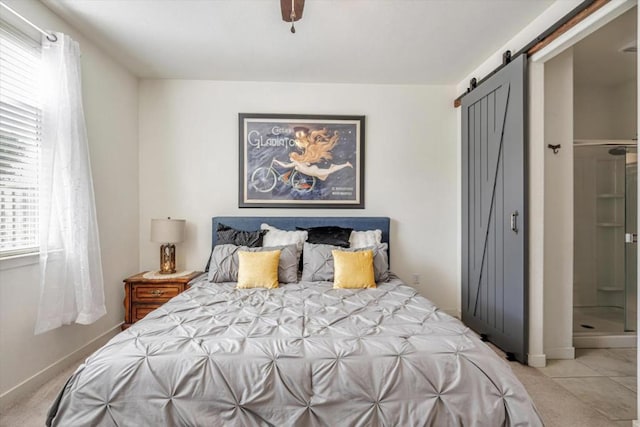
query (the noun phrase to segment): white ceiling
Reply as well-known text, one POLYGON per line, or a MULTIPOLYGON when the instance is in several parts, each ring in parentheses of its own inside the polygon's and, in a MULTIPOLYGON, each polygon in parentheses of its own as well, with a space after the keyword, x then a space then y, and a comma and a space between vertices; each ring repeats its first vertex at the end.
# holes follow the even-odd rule
POLYGON ((138 76, 148 78, 208 79, 221 80, 425 84, 455 84, 549 6, 554 0, 307 0, 302 21, 297 22, 295 35, 290 33, 288 24, 281 20, 279 0, 41 0, 50 8, 109 52, 138 76))
POLYGON ((614 86, 628 82, 636 78, 637 60, 637 53, 621 53, 620 49, 637 41, 637 9, 633 8, 587 37, 574 46, 574 72, 576 85, 614 86))

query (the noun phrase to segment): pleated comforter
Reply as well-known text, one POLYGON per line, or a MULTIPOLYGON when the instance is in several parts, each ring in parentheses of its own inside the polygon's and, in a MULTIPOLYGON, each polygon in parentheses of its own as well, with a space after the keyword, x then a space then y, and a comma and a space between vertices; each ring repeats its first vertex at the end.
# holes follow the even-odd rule
POLYGON ((442 312, 411 288, 396 278, 373 289, 355 290, 333 289, 329 282, 306 282, 282 285, 277 289, 236 290, 234 283, 213 284, 205 278, 116 337, 86 360, 71 377, 49 412, 48 426, 454 426, 538 426, 543 425, 525 389, 512 372, 507 362, 502 360, 460 321, 442 312))

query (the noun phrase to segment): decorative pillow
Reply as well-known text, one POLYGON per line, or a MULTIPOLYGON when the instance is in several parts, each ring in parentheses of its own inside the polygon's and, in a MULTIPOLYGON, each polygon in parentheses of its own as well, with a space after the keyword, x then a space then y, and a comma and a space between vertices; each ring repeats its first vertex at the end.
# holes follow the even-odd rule
POLYGON ((373 250, 373 260, 375 279, 377 283, 383 282, 387 282, 389 279, 389 271, 388 248, 388 243, 381 243, 381 244, 368 247, 365 248, 349 249, 350 251, 353 250, 359 251, 364 250, 373 250))
POLYGON ((303 230, 308 232, 307 242, 314 244, 325 244, 348 248, 349 246, 349 239, 353 229, 334 226, 319 226, 321 227, 305 228, 297 227, 297 230, 303 230))
POLYGON ((264 251, 256 252, 238 251, 239 266, 237 288, 241 289, 261 287, 271 289, 278 287, 278 267, 281 250, 274 251, 264 251))
POLYGON ((286 245, 295 244, 300 252, 302 251, 305 240, 306 241, 308 233, 302 230, 296 231, 291 231, 281 230, 264 223, 261 226, 261 230, 266 231, 263 240, 263 246, 270 247, 286 245))
MULTIPOLYGON (((230 244, 238 246, 255 247, 262 247, 263 237, 266 232, 261 230, 255 231, 248 231, 238 230, 224 224, 219 223, 216 231, 217 237, 217 245, 230 244)), ((208 273, 210 266, 213 253, 213 248, 204 271, 208 273)))
POLYGON ((238 230, 223 224, 218 224, 217 231, 217 244, 232 244, 237 246, 258 247, 263 246, 263 237, 266 232, 262 230, 252 231, 248 231, 238 230))
POLYGON ((349 241, 349 248, 360 248, 373 247, 382 244, 382 231, 378 229, 375 230, 359 231, 353 231, 350 236, 349 241))
POLYGON ((209 264, 208 279, 211 282, 221 283, 222 282, 233 282, 237 281, 238 267, 238 263, 237 252, 240 247, 232 244, 223 244, 221 245, 216 245, 212 251, 209 264))
POLYGON ((280 283, 292 283, 297 282, 298 278, 297 272, 298 272, 299 257, 296 245, 273 247, 250 248, 242 246, 228 245, 217 245, 214 249, 211 258, 211 264, 208 277, 209 281, 217 283, 224 282, 236 282, 238 279, 239 263, 237 255, 239 251, 254 252, 259 252, 281 250, 278 267, 278 279, 280 283))
POLYGON ((334 272, 332 252, 330 251, 341 248, 335 246, 305 243, 302 255, 303 259, 303 266, 301 280, 304 281, 332 281, 334 272))
POLYGON ((373 255, 374 274, 376 282, 385 282, 389 280, 388 245, 384 243, 374 247, 351 249, 344 249, 339 247, 328 245, 320 245, 305 243, 303 254, 303 267, 301 280, 306 281, 334 281, 334 266, 332 252, 334 250, 342 250, 348 252, 356 252, 366 250, 373 250, 373 255))
POLYGON ((296 283, 298 280, 298 272, 300 255, 295 244, 291 244, 293 245, 271 247, 255 248, 249 248, 248 250, 252 252, 257 252, 277 250, 281 250, 278 267, 278 279, 280 283, 296 283))
POLYGON ((354 252, 338 250, 332 250, 335 269, 334 288, 356 289, 361 288, 375 288, 376 284, 374 277, 373 254, 373 250, 358 251, 354 252))

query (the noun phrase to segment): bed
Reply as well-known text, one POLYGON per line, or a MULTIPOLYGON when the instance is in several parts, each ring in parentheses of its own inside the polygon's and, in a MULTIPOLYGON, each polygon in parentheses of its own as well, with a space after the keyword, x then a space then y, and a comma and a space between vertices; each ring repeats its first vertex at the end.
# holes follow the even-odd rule
MULTIPOLYGON (((506 361, 502 360, 460 321, 446 314, 391 273, 389 280, 372 289, 334 289, 330 281, 287 283, 275 289, 237 289, 234 282, 210 283, 206 274, 193 280, 190 288, 116 336, 82 363, 64 386, 50 410, 47 421, 48 426, 387 426, 539 426, 543 424, 532 402, 506 361)), ((389 218, 340 218, 222 217, 213 219, 214 245, 218 222, 243 230, 257 230, 262 221, 290 231, 297 226, 338 225, 360 230, 381 229, 384 242, 389 243, 389 218)))

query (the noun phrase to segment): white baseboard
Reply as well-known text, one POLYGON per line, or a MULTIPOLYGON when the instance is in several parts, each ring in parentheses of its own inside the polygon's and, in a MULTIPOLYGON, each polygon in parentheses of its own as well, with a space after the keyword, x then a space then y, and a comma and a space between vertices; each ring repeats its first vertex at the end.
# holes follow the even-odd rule
POLYGON ((546 354, 528 354, 528 366, 539 368, 547 367, 546 366, 546 354))
POLYGON ((44 384, 49 381, 61 372, 79 361, 84 359, 102 346, 115 335, 120 332, 122 323, 119 324, 92 340, 82 347, 72 352, 38 372, 29 378, 0 395, 0 412, 4 412, 18 401, 33 393, 44 384))
POLYGON ((546 359, 575 359, 575 349, 573 346, 571 347, 546 348, 545 349, 546 359))

